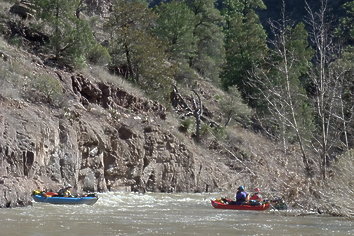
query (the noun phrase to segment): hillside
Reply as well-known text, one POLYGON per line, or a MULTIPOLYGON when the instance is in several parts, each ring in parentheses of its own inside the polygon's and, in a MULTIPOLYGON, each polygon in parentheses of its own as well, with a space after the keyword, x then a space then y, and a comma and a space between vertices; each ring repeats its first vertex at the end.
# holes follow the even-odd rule
MULTIPOLYGON (((338 168, 342 172, 332 172, 331 181, 324 183, 319 178, 307 176, 298 146, 293 145, 285 151, 278 141, 272 139, 252 121, 235 122, 218 134, 206 131, 199 142, 195 138, 193 132, 194 126, 184 120, 168 100, 162 101, 153 100, 148 92, 123 78, 124 76, 110 74, 106 66, 89 64, 81 69, 63 66, 56 61, 48 59, 51 55, 42 52, 33 46, 26 23, 16 18, 2 18, 0 23, 3 34, 0 41, 0 207, 27 206, 31 201, 30 192, 35 189, 57 189, 69 183, 79 192, 131 191, 142 192, 219 192, 224 195, 232 197, 238 185, 244 185, 249 192, 256 187, 261 188, 264 196, 268 198, 282 197, 290 207, 299 210, 300 214, 309 211, 345 216, 352 216, 354 211, 351 200, 346 197, 353 193, 350 187, 354 184, 350 178, 353 168, 353 152, 349 152, 332 169, 338 168), (8 38, 8 32, 15 28, 21 32, 16 38, 8 38), (11 28, 16 21, 22 22, 11 28)), ((187 102, 192 100, 194 91, 199 95, 203 104, 204 115, 217 123, 224 123, 223 113, 220 107, 220 98, 230 96, 211 82, 198 74, 192 84, 179 84, 178 88, 187 102)), ((3 4, 5 13, 13 4, 3 4)))

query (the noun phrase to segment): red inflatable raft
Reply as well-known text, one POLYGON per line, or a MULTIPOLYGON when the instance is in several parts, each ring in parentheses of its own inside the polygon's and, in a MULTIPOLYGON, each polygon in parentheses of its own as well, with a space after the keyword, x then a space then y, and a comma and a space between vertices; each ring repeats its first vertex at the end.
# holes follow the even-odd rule
POLYGON ((225 202, 218 200, 211 200, 211 203, 214 208, 222 209, 241 210, 252 210, 261 211, 266 210, 270 207, 270 203, 269 202, 265 202, 265 203, 259 205, 247 204, 238 205, 234 204, 229 204, 229 202, 225 202))

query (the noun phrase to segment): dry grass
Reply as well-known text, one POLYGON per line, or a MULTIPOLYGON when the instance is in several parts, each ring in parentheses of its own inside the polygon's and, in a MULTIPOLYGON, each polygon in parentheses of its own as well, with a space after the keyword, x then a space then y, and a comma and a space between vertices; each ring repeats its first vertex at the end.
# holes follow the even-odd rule
POLYGON ((23 50, 8 44, 4 39, 0 38, 0 53, 2 55, 0 66, 0 94, 6 98, 32 100, 47 102, 55 105, 59 104, 60 97, 62 97, 60 84, 58 80, 47 72, 38 62, 41 60, 36 57, 23 50))
POLYGON ((20 92, 24 85, 26 80, 25 74, 26 70, 20 61, 17 59, 18 51, 14 48, 6 43, 4 39, 0 38, 0 52, 1 56, 0 61, 0 92, 2 96, 12 98, 14 99, 19 97, 20 92))
POLYGON ((104 67, 100 66, 95 66, 91 65, 87 67, 83 69, 82 68, 82 73, 89 75, 97 81, 107 83, 113 85, 122 89, 123 90, 128 91, 133 95, 138 97, 142 97, 146 96, 143 91, 128 81, 124 79, 119 76, 116 76, 109 73, 104 67))
POLYGON ((325 210, 327 210, 334 214, 351 216, 354 217, 354 180, 353 176, 354 162, 354 150, 350 150, 337 158, 337 162, 334 166, 334 171, 327 184, 321 193, 323 197, 321 199, 323 203, 327 203, 325 210))

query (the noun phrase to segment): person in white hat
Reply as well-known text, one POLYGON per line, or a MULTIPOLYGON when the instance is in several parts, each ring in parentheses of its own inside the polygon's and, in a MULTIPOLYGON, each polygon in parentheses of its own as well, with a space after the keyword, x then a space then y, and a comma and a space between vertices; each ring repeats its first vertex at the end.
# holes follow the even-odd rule
POLYGON ((72 187, 69 183, 66 187, 59 190, 58 193, 59 196, 68 197, 72 196, 71 195, 70 189, 72 188, 72 187))

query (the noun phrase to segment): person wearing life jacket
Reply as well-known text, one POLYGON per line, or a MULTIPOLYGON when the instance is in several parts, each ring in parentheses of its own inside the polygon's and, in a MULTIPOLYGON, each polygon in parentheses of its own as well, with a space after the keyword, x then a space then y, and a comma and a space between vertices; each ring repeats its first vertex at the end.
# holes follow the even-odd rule
POLYGON ((58 196, 66 197, 70 197, 71 195, 70 189, 73 187, 69 184, 64 188, 60 189, 58 192, 58 196))
POLYGON ((249 198, 249 197, 248 193, 244 190, 244 186, 239 186, 236 193, 235 198, 236 200, 236 204, 243 204, 248 202, 249 198))
POLYGON ((249 200, 253 200, 255 201, 262 202, 263 200, 261 195, 260 194, 260 190, 259 188, 255 188, 254 190, 254 194, 251 196, 249 200))

